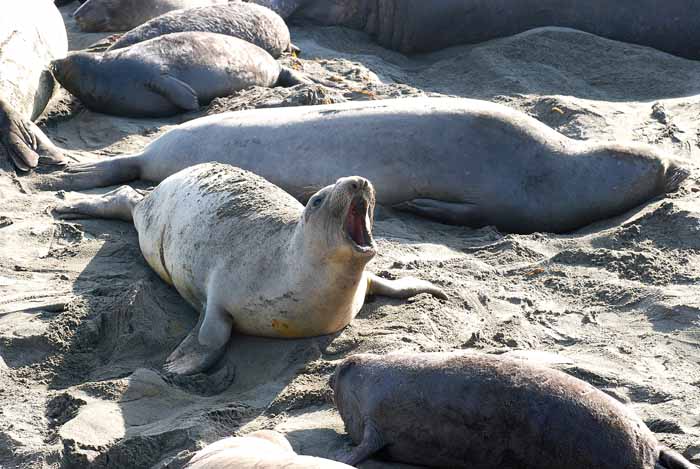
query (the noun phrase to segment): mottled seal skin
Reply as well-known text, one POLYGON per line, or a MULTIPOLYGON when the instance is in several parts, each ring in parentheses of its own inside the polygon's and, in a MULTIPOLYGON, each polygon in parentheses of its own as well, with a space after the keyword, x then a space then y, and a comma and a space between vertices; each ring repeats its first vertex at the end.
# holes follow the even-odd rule
POLYGON ((656 149, 645 145, 579 141, 567 138, 533 118, 504 106, 477 100, 450 98, 416 98, 289 108, 265 109, 219 114, 191 121, 165 133, 136 155, 71 166, 54 177, 51 187, 79 189, 112 185, 138 178, 159 182, 182 168, 209 161, 225 162, 259 174, 296 196, 303 196, 310 188, 320 188, 347 174, 357 174, 376 182, 378 203, 447 223, 477 227, 492 224, 505 231, 524 233, 539 231, 566 232, 622 213, 675 188, 688 172, 660 155, 656 149))
POLYGON ((171 373, 186 375, 204 371, 221 356, 233 328, 244 334, 276 338, 299 338, 331 334, 347 326, 362 307, 366 293, 405 298, 424 292, 446 299, 444 292, 427 282, 409 278, 393 281, 380 278, 364 270, 376 252, 371 233, 375 192, 369 181, 359 177, 343 178, 314 195, 305 208, 291 196, 259 176, 228 165, 207 163, 183 170, 160 183, 145 199, 128 186, 102 197, 87 196, 57 207, 57 213, 76 213, 133 220, 139 235, 140 248, 147 262, 164 280, 175 287, 185 300, 202 313, 199 324, 168 359, 165 369, 171 373))
POLYGON ((269 430, 260 430, 241 437, 231 437, 212 443, 196 453, 183 469, 326 469, 352 469, 348 465, 322 458, 297 455, 286 438, 280 433, 269 430))
POLYGON ((196 110, 216 97, 227 96, 236 91, 252 86, 293 85, 307 81, 295 72, 280 66, 266 51, 241 39, 219 34, 203 32, 184 32, 160 36, 123 49, 99 53, 77 52, 51 63, 56 79, 90 109, 108 114, 137 117, 147 116, 158 117, 196 110))
POLYGON ((628 469, 693 468, 682 456, 661 446, 641 420, 622 404, 587 383, 559 371, 504 357, 459 353, 396 353, 386 355, 362 354, 349 357, 338 366, 332 379, 335 402, 348 432, 357 446, 345 462, 355 465, 381 449, 392 460, 435 467, 461 467, 473 469, 628 469))
POLYGON ((47 68, 51 60, 64 56, 67 52, 67 36, 61 15, 51 0, 28 0, 14 3, 11 7, 4 8, 0 18, 0 145, 20 171, 29 171, 40 163, 61 164, 65 161, 61 153, 32 121, 42 113, 53 94, 55 82, 47 68))
POLYGON ((366 31, 375 37, 380 45, 405 53, 428 52, 460 44, 477 43, 496 38, 513 35, 536 27, 555 26, 574 28, 611 39, 648 46, 680 56, 693 59, 700 58, 700 15, 694 14, 697 9, 696 0, 484 0, 250 0, 277 11, 282 17, 324 25, 339 25, 366 31))
POLYGON ((292 49, 289 30, 283 19, 270 9, 255 4, 237 1, 228 4, 200 7, 170 12, 155 18, 141 25, 126 33, 107 50, 113 50, 123 48, 150 39, 167 34, 192 31, 217 33, 236 37, 256 45, 265 50, 275 58, 292 49))
POLYGON ((73 17, 83 32, 112 32, 127 31, 140 25, 153 18, 174 10, 219 4, 225 4, 229 0, 87 0, 74 12, 73 17))

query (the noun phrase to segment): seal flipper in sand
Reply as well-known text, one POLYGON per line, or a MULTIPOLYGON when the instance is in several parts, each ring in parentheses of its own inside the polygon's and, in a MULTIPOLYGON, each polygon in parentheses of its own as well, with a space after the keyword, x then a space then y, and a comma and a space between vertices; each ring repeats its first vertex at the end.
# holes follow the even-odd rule
POLYGON ((406 299, 424 292, 445 299, 445 293, 436 286, 418 279, 386 280, 365 271, 366 264, 377 254, 371 231, 375 199, 373 186, 365 179, 355 176, 341 179, 316 193, 304 207, 289 194, 258 176, 228 165, 209 163, 190 167, 165 179, 149 195, 143 196, 127 185, 102 196, 73 196, 56 208, 56 212, 74 217, 77 212, 91 217, 114 218, 135 222, 142 254, 152 268, 201 314, 198 325, 168 358, 164 368, 175 375, 186 376, 202 373, 215 364, 224 352, 233 329, 242 334, 274 338, 302 338, 332 334, 346 327, 360 310, 368 293, 406 299))
POLYGON ((27 172, 41 164, 52 165, 65 165, 66 161, 61 151, 53 145, 46 135, 31 121, 23 118, 0 98, 0 145, 5 148, 11 160, 20 171, 27 172))

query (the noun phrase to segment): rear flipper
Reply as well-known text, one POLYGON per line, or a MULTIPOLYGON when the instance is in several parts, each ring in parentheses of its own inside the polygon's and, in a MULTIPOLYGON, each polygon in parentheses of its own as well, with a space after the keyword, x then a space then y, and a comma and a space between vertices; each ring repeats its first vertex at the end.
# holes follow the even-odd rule
POLYGON ((448 202, 426 198, 418 198, 398 204, 392 207, 397 210, 412 213, 419 216, 435 220, 447 224, 467 226, 478 226, 484 223, 482 218, 479 214, 477 205, 469 203, 462 203, 448 202))
POLYGON ((85 195, 81 194, 59 204, 55 207, 54 211, 66 218, 80 218, 85 216, 98 218, 117 219, 125 221, 133 221, 133 211, 135 207, 144 197, 129 186, 123 186, 119 188, 103 195, 85 195))
POLYGON ((693 464, 676 451, 664 447, 660 449, 659 462, 656 466, 665 469, 698 469, 696 465, 693 464))
POLYGON ((61 151, 53 145, 43 132, 31 121, 24 119, 0 99, 0 143, 7 151, 11 159, 18 170, 26 172, 40 165, 63 165, 67 162, 61 151))
POLYGON ((138 156, 125 156, 106 158, 95 162, 71 164, 61 171, 39 176, 34 184, 35 188, 43 190, 83 190, 120 184, 140 178, 140 166, 139 161, 138 156))
POLYGON ((316 77, 312 77, 304 73, 293 70, 286 67, 281 67, 280 74, 276 86, 288 87, 305 84, 304 85, 320 84, 327 87, 336 88, 340 88, 338 84, 322 79, 316 77))
POLYGON ((396 298, 406 299, 422 293, 427 293, 442 299, 447 299, 447 295, 439 288, 429 282, 410 277, 403 278, 396 280, 388 280, 369 273, 367 277, 368 285, 367 294, 372 295, 378 295, 396 298))

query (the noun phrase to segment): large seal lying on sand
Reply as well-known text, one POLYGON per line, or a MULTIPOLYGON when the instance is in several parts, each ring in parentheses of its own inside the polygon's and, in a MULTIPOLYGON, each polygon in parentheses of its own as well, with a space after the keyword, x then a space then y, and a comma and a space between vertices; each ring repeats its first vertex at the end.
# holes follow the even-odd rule
POLYGON ((347 459, 353 466, 383 448, 390 458, 398 461, 435 467, 462 467, 472 469, 510 468, 515 469, 689 469, 695 467, 677 453, 662 447, 638 417, 619 402, 588 384, 562 372, 503 357, 455 353, 414 353, 382 355, 362 354, 349 357, 339 365, 332 379, 335 402, 350 436, 359 445, 347 459))
POLYGON ((54 92, 54 81, 47 67, 51 60, 64 56, 67 52, 67 36, 61 15, 51 0, 24 0, 3 7, 0 17, 0 146, 5 149, 18 169, 26 171, 37 166, 41 158, 41 163, 63 163, 62 154, 32 121, 42 113, 54 92))
POLYGON ((397 281, 385 280, 365 271, 365 266, 376 253, 371 233, 375 192, 369 181, 359 177, 343 178, 314 195, 305 208, 287 193, 254 174, 224 164, 203 164, 182 171, 164 181, 145 199, 127 185, 103 197, 88 196, 57 208, 58 213, 76 213, 133 220, 139 236, 141 250, 150 266, 194 307, 203 313, 200 324, 169 357, 166 370, 179 374, 191 374, 205 370, 219 358, 234 328, 244 334, 277 338, 298 338, 331 334, 345 327, 359 311, 367 294, 379 294, 403 298, 426 292, 444 298, 444 293, 427 282, 408 278, 397 281))
POLYGON ((264 109, 220 114, 191 121, 168 132, 147 146, 141 154, 107 159, 98 162, 71 166, 58 175, 58 186, 79 189, 110 185, 138 178, 159 182, 180 169, 207 161, 221 161, 252 171, 297 196, 311 188, 320 188, 347 174, 358 174, 376 182, 377 202, 448 223, 472 226, 494 225, 509 232, 568 231, 621 213, 675 188, 688 172, 661 157, 651 146, 571 140, 527 115, 500 105, 468 99, 417 98, 290 108, 264 109))
POLYGON ((51 66, 57 80, 88 107, 95 111, 124 116, 166 116, 199 109, 200 104, 207 104, 214 98, 229 95, 236 91, 252 86, 288 86, 308 82, 295 72, 279 65, 272 56, 259 47, 237 38, 220 34, 201 32, 185 32, 165 35, 123 49, 101 53, 76 52, 53 62, 51 66))
POLYGON ((698 10, 696 0, 535 0, 374 0, 250 0, 255 3, 270 7, 283 17, 325 25, 338 25, 363 30, 375 37, 380 45, 406 53, 428 52, 460 44, 478 43, 495 38, 513 35, 536 27, 555 26, 574 28, 615 40, 649 46, 687 58, 700 59, 700 15, 692 13, 698 10))
POLYGON ((289 30, 283 19, 270 9, 251 3, 237 1, 229 4, 208 6, 170 12, 153 19, 130 31, 124 35, 107 50, 113 50, 122 48, 160 36, 173 33, 193 31, 217 33, 236 37, 256 45, 265 50, 275 58, 292 49, 289 30))
POLYGON ((74 18, 81 29, 86 32, 112 32, 127 31, 140 25, 151 19, 173 10, 228 3, 228 0, 88 0, 79 7, 73 14, 74 18))
POLYGON ((244 469, 352 469, 348 465, 322 458, 297 455, 288 441, 283 435, 277 432, 268 430, 260 430, 241 437, 230 437, 216 442, 197 452, 184 469, 223 469, 227 468, 244 469))

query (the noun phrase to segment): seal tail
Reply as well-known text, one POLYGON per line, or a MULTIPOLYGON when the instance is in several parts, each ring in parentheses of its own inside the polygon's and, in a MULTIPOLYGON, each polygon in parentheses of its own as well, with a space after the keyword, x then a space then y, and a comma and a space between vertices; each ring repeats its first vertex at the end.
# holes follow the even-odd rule
POLYGON ((69 165, 62 170, 45 175, 38 180, 34 187, 44 190, 67 190, 76 191, 110 186, 131 181, 140 178, 140 154, 108 158, 94 162, 75 164, 69 165))
POLYGON ((690 462, 677 452, 665 447, 660 449, 659 461, 661 466, 667 469, 698 469, 698 467, 690 462))
POLYGON ((684 180, 687 179, 690 174, 690 170, 682 166, 678 162, 670 161, 666 170, 665 175, 665 185, 664 189, 666 193, 672 192, 676 191, 684 180))

